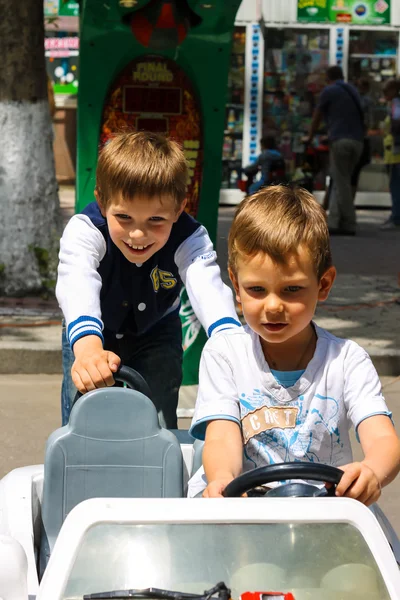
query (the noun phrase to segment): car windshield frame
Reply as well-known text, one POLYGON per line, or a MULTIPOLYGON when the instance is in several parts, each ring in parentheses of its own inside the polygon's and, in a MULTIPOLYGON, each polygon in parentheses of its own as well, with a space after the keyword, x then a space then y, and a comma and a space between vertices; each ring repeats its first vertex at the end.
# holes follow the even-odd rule
MULTIPOLYGON (((41 583, 37 600, 63 600, 67 583, 82 545, 89 531, 95 526, 109 524, 132 525, 183 524, 256 524, 331 523, 350 524, 358 530, 369 549, 386 586, 391 600, 400 600, 400 572, 389 545, 383 533, 371 511, 358 502, 350 499, 324 498, 231 498, 223 500, 199 499, 96 499, 88 500, 75 507, 68 516, 63 526, 41 583), (242 510, 245 501, 247 510, 242 510), (197 503, 194 511, 192 502, 197 503)), ((101 588, 92 592, 109 591, 101 588)))

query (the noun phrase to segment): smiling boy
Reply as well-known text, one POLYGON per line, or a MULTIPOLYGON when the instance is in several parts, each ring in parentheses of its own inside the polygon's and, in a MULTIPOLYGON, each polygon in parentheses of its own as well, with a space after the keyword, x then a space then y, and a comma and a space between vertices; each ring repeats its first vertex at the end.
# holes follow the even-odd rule
POLYGON ((336 337, 312 322, 317 303, 327 299, 336 275, 329 246, 329 234, 322 208, 306 190, 271 185, 246 199, 238 206, 228 240, 229 273, 247 324, 245 328, 226 336, 223 331, 205 344, 200 365, 199 390, 191 431, 194 438, 205 439, 203 466, 189 482, 189 496, 197 496, 202 490, 205 497, 221 497, 226 485, 243 471, 270 464, 295 461, 319 462, 341 468, 345 472, 335 494, 356 498, 368 506, 377 500, 383 487, 393 480, 400 468, 400 445, 382 394, 378 376, 367 353, 354 342, 336 337), (365 455, 363 462, 353 463, 349 434, 351 424, 357 432, 365 455))
POLYGON ((208 334, 214 334, 222 328, 242 327, 237 318, 231 291, 223 284, 212 243, 204 227, 185 212, 188 175, 188 167, 183 154, 177 143, 153 133, 141 132, 116 135, 104 147, 100 154, 96 174, 95 202, 88 205, 81 214, 73 216, 64 232, 61 242, 56 293, 66 321, 66 329, 63 336, 63 357, 62 420, 66 424, 77 388, 81 393, 114 384, 113 375, 121 362, 136 369, 147 380, 162 424, 170 428, 177 428, 176 410, 182 374, 182 337, 179 313, 181 287, 185 285, 194 311, 208 334))

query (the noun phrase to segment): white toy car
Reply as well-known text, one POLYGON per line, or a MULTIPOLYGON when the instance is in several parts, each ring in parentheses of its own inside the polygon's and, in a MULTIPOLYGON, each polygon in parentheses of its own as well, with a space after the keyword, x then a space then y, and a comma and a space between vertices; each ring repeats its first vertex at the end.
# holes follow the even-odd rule
MULTIPOLYGON (((231 591, 231 597, 246 600, 266 600, 273 591, 276 599, 301 600, 400 600, 400 571, 386 535, 395 535, 387 522, 385 533, 371 510, 354 500, 331 497, 278 497, 228 498, 222 500, 184 499, 188 477, 199 461, 193 445, 182 432, 173 433, 160 428, 155 408, 146 395, 129 389, 109 388, 88 393, 75 404, 68 425, 55 431, 48 440, 44 465, 26 467, 12 471, 0 481, 0 597, 4 600, 66 600, 90 598, 159 598, 179 600, 221 598, 229 598, 229 591, 217 596, 211 592, 218 582, 224 582, 231 591), (174 595, 164 590, 181 592, 174 595)), ((237 495, 250 488, 280 478, 305 478, 303 470, 310 467, 293 463, 250 472, 233 481, 227 494, 237 495), (277 477, 276 467, 283 469, 277 477)), ((312 465, 306 477, 335 481, 335 470, 318 472, 318 466, 312 465)), ((281 485, 281 494, 319 494, 319 488, 301 490, 281 485)))

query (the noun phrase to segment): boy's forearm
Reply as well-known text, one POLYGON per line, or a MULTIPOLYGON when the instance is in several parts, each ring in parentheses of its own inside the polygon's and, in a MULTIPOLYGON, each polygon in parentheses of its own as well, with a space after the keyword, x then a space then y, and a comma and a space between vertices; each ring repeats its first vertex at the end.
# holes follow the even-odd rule
POLYGON ((102 341, 100 337, 96 335, 88 335, 79 339, 75 342, 73 346, 73 350, 75 358, 79 358, 84 355, 91 354, 102 350, 103 346, 102 341))
POLYGON ((366 453, 363 462, 369 466, 375 474, 380 483, 381 487, 388 485, 396 477, 400 470, 400 441, 395 436, 387 436, 380 438, 373 443, 366 453))
POLYGON ((203 455, 203 464, 207 480, 209 482, 216 480, 234 479, 242 473, 243 461, 243 453, 242 444, 228 444, 222 440, 213 440, 205 444, 203 455))

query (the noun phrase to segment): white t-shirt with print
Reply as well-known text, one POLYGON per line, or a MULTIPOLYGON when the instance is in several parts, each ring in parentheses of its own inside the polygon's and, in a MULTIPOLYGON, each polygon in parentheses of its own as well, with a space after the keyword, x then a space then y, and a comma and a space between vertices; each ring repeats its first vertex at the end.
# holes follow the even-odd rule
MULTIPOLYGON (((300 379, 291 387, 285 388, 280 385, 272 374, 265 359, 258 335, 247 326, 240 330, 219 333, 208 340, 203 350, 200 366, 198 395, 190 432, 196 439, 204 439, 206 426, 209 421, 220 419, 237 422, 241 427, 244 444, 244 471, 269 464, 297 461, 309 461, 338 466, 353 462, 349 433, 351 425, 356 429, 361 422, 370 416, 380 414, 391 416, 382 394, 380 380, 368 354, 357 344, 350 340, 338 338, 314 324, 317 336, 317 343, 314 355, 300 379)), ((188 496, 193 497, 206 487, 206 478, 202 466, 190 480, 188 496)))

